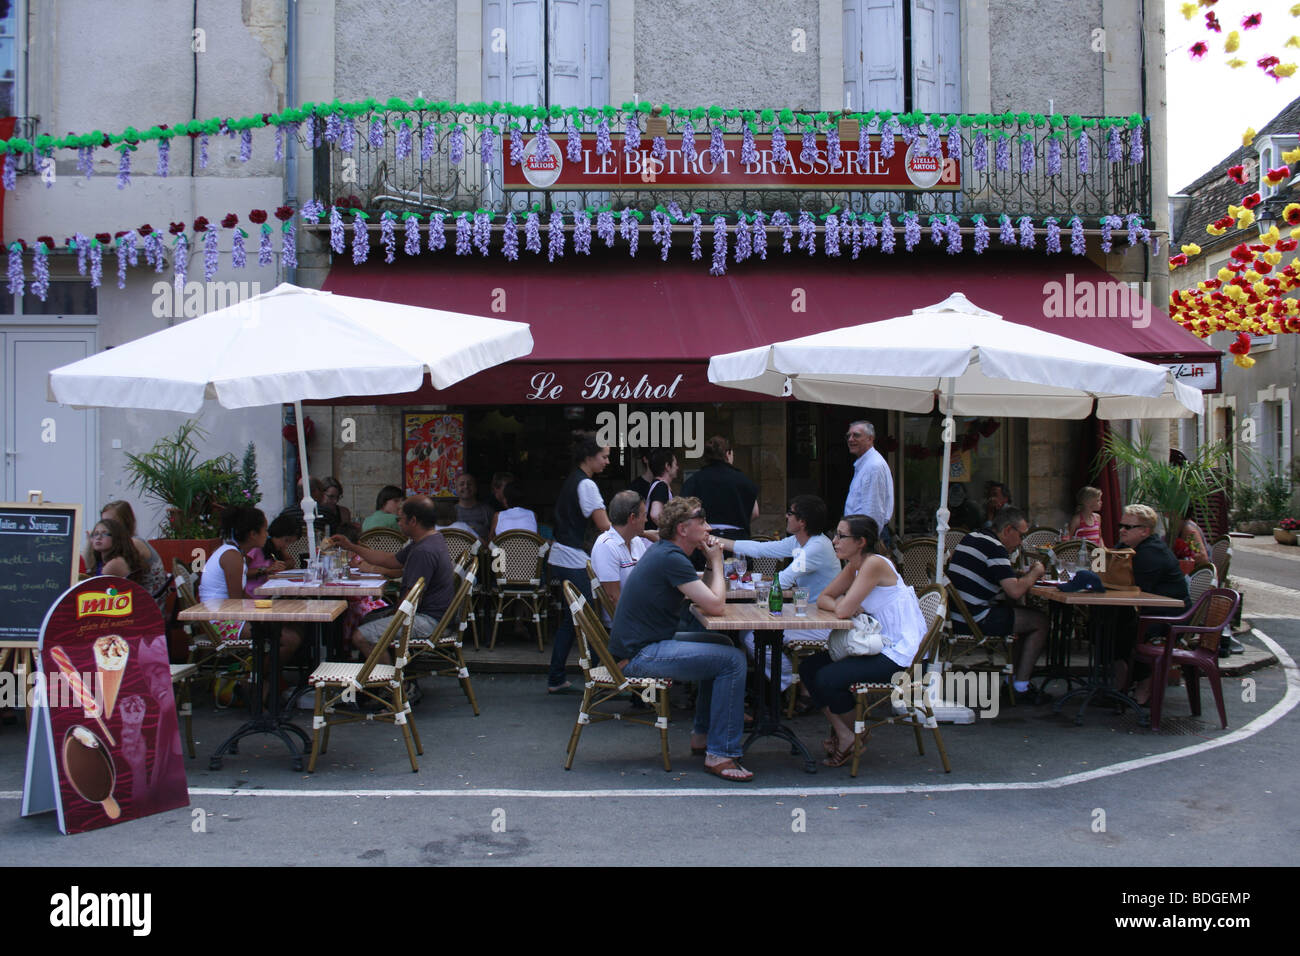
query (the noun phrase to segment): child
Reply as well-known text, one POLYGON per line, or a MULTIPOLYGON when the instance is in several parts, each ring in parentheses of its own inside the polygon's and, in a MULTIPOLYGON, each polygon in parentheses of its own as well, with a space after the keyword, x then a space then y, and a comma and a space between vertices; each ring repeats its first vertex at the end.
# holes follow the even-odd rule
POLYGON ((247 598, 254 598, 256 589, 262 586, 270 575, 283 571, 294 565, 287 557, 288 547, 303 534, 305 527, 303 520, 290 516, 281 515, 271 522, 268 528, 268 542, 261 547, 254 547, 246 555, 247 566, 245 591, 247 598))
POLYGON ((1066 535, 1067 539, 1080 539, 1088 542, 1095 547, 1104 547, 1099 511, 1102 503, 1102 493, 1100 489, 1090 486, 1086 486, 1077 493, 1077 512, 1071 519, 1066 535))

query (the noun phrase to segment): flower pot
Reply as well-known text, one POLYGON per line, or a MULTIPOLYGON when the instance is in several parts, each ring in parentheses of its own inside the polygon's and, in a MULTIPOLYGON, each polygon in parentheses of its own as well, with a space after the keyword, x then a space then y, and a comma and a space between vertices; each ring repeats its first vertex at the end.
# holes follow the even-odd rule
POLYGON ((1271 521, 1263 520, 1251 520, 1238 523, 1236 530, 1253 535, 1266 535, 1270 533, 1274 527, 1271 521))
POLYGON ((1285 530, 1280 528, 1274 528, 1272 532, 1275 540, 1280 544, 1293 546, 1297 545, 1297 532, 1285 530))

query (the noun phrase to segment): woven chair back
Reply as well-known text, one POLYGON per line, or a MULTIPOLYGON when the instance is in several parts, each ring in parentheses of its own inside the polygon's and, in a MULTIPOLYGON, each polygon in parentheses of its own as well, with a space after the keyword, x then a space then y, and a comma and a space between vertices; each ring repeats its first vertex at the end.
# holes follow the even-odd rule
POLYGON ((562 581, 562 587, 565 600, 573 616, 575 626, 583 636, 588 649, 588 658, 594 657, 609 673, 612 680, 617 684, 621 684, 625 679, 617 662, 608 649, 608 635, 593 608, 569 581, 562 581))
POLYGON ((965 536, 969 532, 963 529, 950 529, 945 533, 944 540, 944 545, 945 563, 947 558, 965 536))
POLYGON ((1223 588, 1212 588, 1203 595, 1200 603, 1194 608, 1191 623, 1196 626, 1214 629, 1212 633, 1199 634, 1199 645, 1201 650, 1211 653, 1217 653, 1223 630, 1228 627, 1240 601, 1240 594, 1234 590, 1223 588))
POLYGON ((1228 579, 1228 571, 1232 553, 1231 538, 1225 535, 1214 540, 1210 545, 1210 560, 1214 565, 1218 581, 1222 586, 1228 579))
POLYGON ((475 548, 479 542, 478 538, 474 534, 459 529, 447 528, 437 532, 444 536, 450 555, 455 559, 459 559, 462 554, 475 548))
POLYGON ((292 567, 296 568, 305 566, 306 560, 309 555, 309 545, 307 536, 305 534, 290 542, 286 549, 286 561, 292 567))
POLYGON ((750 557, 746 559, 750 570, 761 574, 768 579, 773 579, 787 563, 787 559, 772 557, 750 557))
POLYGON ((937 618, 941 623, 946 619, 948 602, 945 588, 938 585, 931 585, 918 592, 918 599, 927 630, 937 618))
POLYGON ((1041 550, 1056 544, 1060 539, 1059 530, 1046 527, 1036 527, 1031 529, 1022 537, 1022 547, 1026 547, 1041 550))
POLYGON ((936 546, 936 538, 913 538, 902 547, 899 568, 905 583, 919 590, 932 583, 933 577, 936 546))
POLYGON ((549 543, 537 534, 521 529, 516 529, 501 533, 490 545, 492 557, 492 572, 498 587, 541 587, 545 579, 545 556, 549 549, 549 543))
POLYGON ((1217 584, 1214 566, 1207 562, 1200 562, 1193 570, 1189 577, 1189 591, 1190 599, 1194 604, 1200 601, 1203 595, 1217 584))
POLYGON ((1050 549, 1055 555, 1058 563, 1064 566, 1074 566, 1084 542, 1079 539, 1069 539, 1053 545, 1050 549))
POLYGON ((399 604, 399 609, 393 618, 403 618, 397 638, 398 644, 394 654, 399 671, 407 656, 408 647, 412 632, 415 613, 426 586, 426 581, 422 576, 414 584, 403 600, 403 604, 410 606, 411 610, 409 615, 403 613, 399 604))
POLYGON ((357 542, 360 546, 387 553, 397 553, 408 541, 405 535, 387 528, 375 528, 360 535, 357 542))
POLYGON ((587 570, 592 594, 595 601, 612 622, 615 611, 615 604, 603 584, 598 578, 590 561, 587 561, 587 570))
POLYGON ((444 637, 449 628, 453 627, 463 631, 465 623, 462 618, 476 580, 476 573, 469 569, 461 577, 451 601, 432 632, 428 637, 423 639, 435 644, 444 637))
MULTIPOLYGON (((194 588, 193 577, 188 581, 181 580, 177 587, 177 592, 181 611, 199 605, 194 588)), ((205 637, 215 646, 222 644, 222 639, 211 621, 201 620, 190 624, 196 624, 205 637)))

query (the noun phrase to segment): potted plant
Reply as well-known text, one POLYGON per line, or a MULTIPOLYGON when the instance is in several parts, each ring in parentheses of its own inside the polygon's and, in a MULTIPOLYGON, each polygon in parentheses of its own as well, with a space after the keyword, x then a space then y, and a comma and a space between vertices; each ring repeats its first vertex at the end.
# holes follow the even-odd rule
POLYGON ((160 529, 160 538, 151 542, 164 560, 164 566, 170 569, 172 557, 189 564, 200 548, 205 557, 219 545, 221 511, 227 505, 242 501, 253 503, 257 500, 244 492, 256 493, 255 458, 251 462, 253 469, 251 490, 245 473, 230 454, 201 461, 195 439, 207 436, 191 419, 179 427, 175 434, 158 439, 150 450, 141 455, 127 454, 127 468, 131 487, 166 507, 166 517, 160 529))
POLYGON ((1249 460, 1254 477, 1249 483, 1242 483, 1233 493, 1233 524, 1238 531, 1255 535, 1268 535, 1290 511, 1291 482, 1283 475, 1249 460))
POLYGON ((1184 518, 1190 514, 1208 514, 1212 496, 1227 489, 1230 463, 1230 446, 1223 441, 1205 445, 1183 463, 1173 465, 1166 457, 1152 455, 1150 448, 1150 438, 1144 435, 1139 443, 1135 444, 1113 430, 1108 436, 1096 463, 1100 466, 1113 459, 1131 470, 1127 501, 1150 505, 1161 515, 1162 531, 1167 538, 1181 530, 1184 518))
POLYGON ((1276 541, 1281 544, 1293 546, 1297 545, 1297 534, 1300 530, 1300 519, 1289 517, 1279 522, 1279 526, 1273 529, 1273 534, 1276 541))

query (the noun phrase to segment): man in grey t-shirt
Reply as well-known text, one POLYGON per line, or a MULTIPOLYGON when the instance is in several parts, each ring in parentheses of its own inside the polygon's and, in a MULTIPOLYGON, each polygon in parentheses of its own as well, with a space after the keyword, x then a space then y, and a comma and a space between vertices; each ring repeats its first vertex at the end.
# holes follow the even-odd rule
POLYGON ((705 752, 705 770, 729 781, 746 782, 754 777, 737 760, 742 755, 743 709, 746 663, 745 654, 720 636, 706 632, 678 632, 677 624, 684 601, 691 601, 708 614, 722 614, 727 600, 721 547, 713 536, 698 498, 678 497, 667 503, 661 511, 659 526, 660 540, 643 555, 622 590, 611 631, 610 649, 626 676, 667 678, 700 682, 691 744, 693 753, 705 752), (700 549, 709 563, 703 581, 698 578, 688 556, 700 549))

